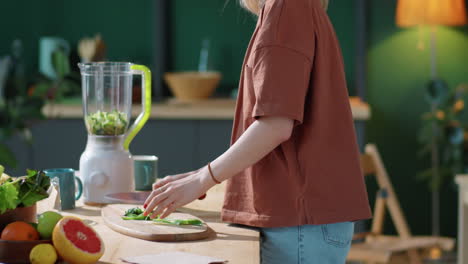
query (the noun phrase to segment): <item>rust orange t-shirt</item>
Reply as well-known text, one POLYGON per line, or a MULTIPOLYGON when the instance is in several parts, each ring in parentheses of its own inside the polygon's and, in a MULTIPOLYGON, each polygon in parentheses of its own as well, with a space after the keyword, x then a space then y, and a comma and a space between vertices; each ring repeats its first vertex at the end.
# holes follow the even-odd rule
POLYGON ((295 125, 290 139, 284 142, 256 164, 233 177, 228 181, 222 213, 223 221, 259 227, 280 227, 310 224, 321 224, 368 219, 371 215, 364 180, 361 172, 359 153, 349 101, 341 51, 331 23, 319 0, 266 0, 247 51, 242 71, 232 137, 233 144, 255 120, 263 116, 282 116, 295 120, 295 125))

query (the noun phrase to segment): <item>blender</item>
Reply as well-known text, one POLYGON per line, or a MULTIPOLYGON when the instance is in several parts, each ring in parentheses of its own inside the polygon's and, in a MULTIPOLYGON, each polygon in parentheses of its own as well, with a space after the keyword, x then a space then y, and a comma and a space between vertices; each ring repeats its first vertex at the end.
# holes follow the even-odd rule
POLYGON ((134 191, 133 160, 129 150, 129 146, 132 140, 145 124, 149 117, 151 109, 151 73, 147 67, 126 62, 93 62, 91 63, 79 63, 82 81, 83 110, 85 123, 88 134, 86 147, 80 158, 80 176, 83 182, 83 196, 85 204, 100 204, 111 203, 104 196, 108 194, 134 191), (133 75, 141 75, 142 83, 142 110, 132 125, 129 125, 132 112, 132 91, 133 75))

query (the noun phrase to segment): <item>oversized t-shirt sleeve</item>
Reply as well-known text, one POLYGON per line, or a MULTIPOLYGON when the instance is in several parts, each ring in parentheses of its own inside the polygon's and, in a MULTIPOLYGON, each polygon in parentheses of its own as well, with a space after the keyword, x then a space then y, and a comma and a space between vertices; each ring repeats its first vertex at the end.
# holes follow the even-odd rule
POLYGON ((255 119, 264 116, 278 116, 290 118, 296 121, 296 125, 303 123, 304 108, 306 97, 308 91, 312 65, 312 61, 305 55, 293 49, 277 46, 270 46, 258 49, 255 53, 252 69, 252 76, 255 95, 255 103, 252 114, 255 119))

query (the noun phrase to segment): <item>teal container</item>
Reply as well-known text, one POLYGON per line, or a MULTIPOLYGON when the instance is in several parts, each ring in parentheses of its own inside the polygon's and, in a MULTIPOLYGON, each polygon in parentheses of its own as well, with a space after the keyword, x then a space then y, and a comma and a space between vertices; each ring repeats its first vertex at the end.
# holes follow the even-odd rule
POLYGON ((148 191, 152 190, 153 183, 157 180, 158 176, 158 157, 154 156, 138 156, 133 156, 134 164, 135 189, 135 190, 140 191, 148 191))
POLYGON ((52 179, 54 178, 58 178, 59 184, 59 190, 61 205, 61 210, 69 210, 75 208, 75 201, 81 198, 83 190, 83 186, 82 182, 79 178, 75 176, 75 170, 70 168, 59 168, 55 169, 49 169, 44 171, 46 175, 52 179))

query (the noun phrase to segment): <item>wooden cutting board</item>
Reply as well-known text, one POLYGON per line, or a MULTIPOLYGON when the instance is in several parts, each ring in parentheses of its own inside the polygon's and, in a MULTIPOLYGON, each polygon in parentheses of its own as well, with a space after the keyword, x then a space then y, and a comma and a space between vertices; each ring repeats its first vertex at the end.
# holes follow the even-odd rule
MULTIPOLYGON (((212 231, 205 222, 202 226, 179 226, 160 224, 156 224, 150 221, 124 220, 121 218, 125 211, 129 209, 137 206, 138 205, 118 204, 112 204, 104 207, 101 212, 102 217, 105 223, 113 230, 129 236, 152 241, 163 241, 167 242, 200 240, 208 237, 212 231)), ((196 219, 203 220, 192 215, 184 213, 174 212, 166 219, 196 219)))

